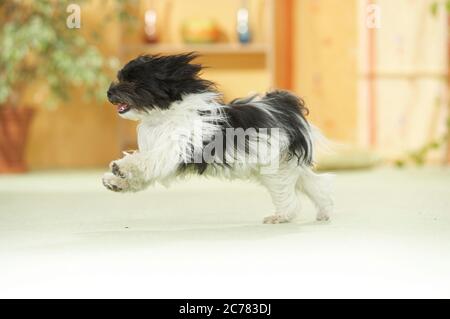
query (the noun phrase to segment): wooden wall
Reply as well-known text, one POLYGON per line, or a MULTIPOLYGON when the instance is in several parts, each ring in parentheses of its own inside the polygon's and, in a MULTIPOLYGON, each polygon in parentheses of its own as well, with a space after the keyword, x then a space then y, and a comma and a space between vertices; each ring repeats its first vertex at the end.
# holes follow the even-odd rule
MULTIPOLYGON (((417 151, 431 142, 441 140, 447 130, 446 125, 448 110, 448 59, 447 42, 448 32, 447 17, 444 5, 433 15, 431 9, 433 0, 371 0, 381 8, 381 27, 372 31, 374 64, 369 71, 368 54, 369 30, 364 27, 364 18, 359 19, 360 38, 359 43, 360 64, 359 91, 359 111, 360 117, 358 129, 359 142, 375 149, 386 158, 393 159, 401 158, 413 151, 417 151), (375 103, 370 103, 370 94, 374 95, 375 103), (367 128, 373 125, 371 138, 367 128)), ((445 149, 444 145, 429 154, 429 160, 436 162, 443 162, 445 149)), ((360 0, 359 16, 363 17, 366 11, 367 0, 360 0)))
MULTIPOLYGON (((66 102, 61 102, 56 109, 45 108, 42 103, 46 97, 45 90, 40 90, 38 85, 28 91, 26 100, 38 110, 31 129, 27 152, 27 159, 31 169, 62 168, 82 168, 102 166, 119 154, 117 139, 118 120, 114 110, 109 104, 96 101, 86 101, 82 96, 82 89, 75 90, 72 95, 72 99, 66 102)), ((95 1, 91 3, 83 3, 81 7, 81 29, 73 29, 72 32, 81 32, 92 41, 98 41, 90 36, 91 31, 104 32, 108 34, 98 45, 102 52, 108 55, 115 55, 118 49, 119 30, 117 25, 103 18, 113 9, 112 1, 95 1)), ((45 84, 45 79, 41 82, 45 84)))
POLYGON ((294 0, 294 28, 293 32, 294 42, 294 70, 293 75, 294 89, 299 95, 303 96, 310 110, 310 119, 330 137, 336 140, 351 142, 356 142, 357 112, 357 54, 358 38, 356 17, 357 13, 357 0, 294 0))

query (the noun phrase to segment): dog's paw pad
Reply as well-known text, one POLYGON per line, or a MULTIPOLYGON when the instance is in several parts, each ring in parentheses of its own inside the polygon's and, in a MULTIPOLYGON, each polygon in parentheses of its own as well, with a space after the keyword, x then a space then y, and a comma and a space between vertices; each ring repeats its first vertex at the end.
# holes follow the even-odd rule
POLYGON ((330 219, 330 218, 329 214, 325 212, 322 212, 317 214, 316 219, 318 221, 329 221, 330 219))
POLYGON ((117 176, 113 175, 110 173, 107 174, 106 173, 102 180, 103 185, 109 190, 116 192, 122 192, 126 189, 126 185, 123 179, 119 179, 117 176))
POLYGON ((117 163, 113 162, 111 165, 111 169, 113 174, 116 176, 120 177, 121 178, 126 178, 126 174, 121 171, 119 165, 117 163))
POLYGON ((103 181, 103 185, 109 190, 116 192, 121 192, 122 190, 121 188, 116 185, 112 184, 110 181, 104 180, 103 181))
POLYGON ((276 215, 271 215, 264 218, 263 221, 264 224, 275 224, 286 223, 290 221, 290 219, 283 215, 275 214, 276 215))

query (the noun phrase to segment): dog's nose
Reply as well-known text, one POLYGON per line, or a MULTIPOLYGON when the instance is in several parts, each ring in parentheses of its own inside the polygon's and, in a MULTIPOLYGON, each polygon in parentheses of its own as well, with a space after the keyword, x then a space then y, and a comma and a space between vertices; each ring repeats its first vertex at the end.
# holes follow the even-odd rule
POLYGON ((112 93, 110 88, 107 92, 107 97, 110 98, 112 97, 112 93))

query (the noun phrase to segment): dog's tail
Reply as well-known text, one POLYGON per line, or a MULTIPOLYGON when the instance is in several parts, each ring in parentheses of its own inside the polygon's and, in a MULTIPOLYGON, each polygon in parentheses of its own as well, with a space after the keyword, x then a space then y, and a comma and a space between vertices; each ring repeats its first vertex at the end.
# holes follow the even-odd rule
POLYGON ((309 111, 305 104, 304 100, 290 92, 285 90, 275 90, 267 93, 263 98, 263 100, 270 102, 272 106, 276 109, 280 109, 281 108, 288 111, 299 115, 304 118, 309 114, 309 111))
POLYGON ((306 163, 311 165, 315 162, 317 153, 324 154, 334 153, 342 144, 336 142, 329 139, 322 133, 320 129, 307 121, 306 117, 309 113, 309 109, 307 108, 303 99, 287 91, 277 90, 267 94, 261 100, 268 102, 275 111, 280 114, 285 115, 280 117, 289 135, 291 143, 291 152, 297 155, 301 150, 306 163), (295 133, 300 131, 301 136, 295 133))
POLYGON ((299 162, 308 166, 312 165, 313 159, 313 136, 311 127, 307 121, 306 118, 309 112, 303 100, 290 92, 282 90, 276 90, 266 94, 261 100, 265 105, 269 106, 269 109, 277 119, 277 124, 287 134, 289 141, 289 155, 298 158, 299 162))

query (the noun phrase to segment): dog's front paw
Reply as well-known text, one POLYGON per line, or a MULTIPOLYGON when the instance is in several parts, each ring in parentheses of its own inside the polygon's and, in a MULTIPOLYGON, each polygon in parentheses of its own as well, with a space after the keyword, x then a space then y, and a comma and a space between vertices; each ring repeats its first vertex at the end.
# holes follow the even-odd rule
POLYGON ((121 159, 111 162, 109 166, 112 171, 103 177, 104 183, 107 188, 112 190, 121 192, 126 191, 134 192, 142 190, 147 186, 148 186, 149 182, 145 177, 143 173, 137 164, 134 160, 135 158, 130 155, 121 159))
POLYGON ((119 165, 118 161, 114 161, 110 163, 110 168, 112 173, 116 176, 124 179, 125 178, 129 177, 127 172, 120 166, 119 165))
POLYGON ((115 192, 124 192, 128 190, 129 186, 128 182, 123 178, 117 176, 111 173, 105 173, 102 179, 103 185, 108 189, 115 192))
POLYGON ((140 178, 141 175, 142 177, 142 172, 140 171, 138 167, 133 161, 126 157, 121 159, 111 162, 109 166, 111 171, 114 175, 123 179, 131 179, 140 178))

